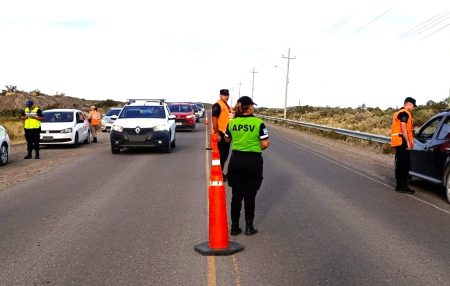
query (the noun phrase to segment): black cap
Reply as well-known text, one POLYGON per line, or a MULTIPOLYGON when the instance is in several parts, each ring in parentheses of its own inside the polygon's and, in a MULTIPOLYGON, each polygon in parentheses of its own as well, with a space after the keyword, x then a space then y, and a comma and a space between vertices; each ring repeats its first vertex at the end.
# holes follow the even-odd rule
POLYGON ((406 99, 405 97, 404 103, 406 104, 408 102, 412 103, 414 106, 415 107, 417 107, 416 102, 416 100, 415 99, 411 97, 407 97, 406 99))
POLYGON ((220 95, 227 96, 229 96, 229 90, 227 89, 221 89, 220 91, 220 95))
POLYGON ((240 102, 242 106, 257 105, 257 104, 253 102, 253 101, 250 97, 246 96, 241 96, 243 97, 239 98, 237 102, 239 103, 240 102))
POLYGON ((27 107, 32 107, 33 105, 34 104, 32 100, 27 100, 25 104, 27 107))

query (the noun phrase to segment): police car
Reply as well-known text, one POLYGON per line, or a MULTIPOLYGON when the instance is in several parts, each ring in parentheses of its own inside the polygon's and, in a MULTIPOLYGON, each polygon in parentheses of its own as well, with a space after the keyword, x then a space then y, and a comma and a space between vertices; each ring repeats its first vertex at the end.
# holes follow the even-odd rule
POLYGON ((148 147, 160 147, 164 153, 170 153, 175 146, 176 137, 175 120, 176 116, 170 114, 170 110, 163 99, 128 99, 127 103, 122 109, 112 126, 110 135, 111 151, 114 155, 120 153, 120 150, 125 148, 148 147))

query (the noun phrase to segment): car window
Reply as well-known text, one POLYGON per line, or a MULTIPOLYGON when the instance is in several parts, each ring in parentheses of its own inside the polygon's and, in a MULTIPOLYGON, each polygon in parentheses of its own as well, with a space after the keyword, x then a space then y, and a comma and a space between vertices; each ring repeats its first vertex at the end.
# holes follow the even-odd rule
POLYGON ((124 107, 121 113, 119 118, 165 118, 165 114, 163 106, 127 106, 125 107, 124 107))
POLYGON ((73 122, 73 112, 58 112, 46 111, 48 112, 44 112, 43 115, 44 118, 42 122, 51 123, 69 122, 73 122))
POLYGON ((421 128, 419 132, 417 138, 418 136, 419 140, 423 140, 424 141, 432 139, 435 132, 436 132, 442 118, 443 117, 438 117, 429 122, 421 128))
POLYGON ((437 138, 440 139, 450 139, 450 116, 447 116, 440 130, 437 138))
POLYGON ((191 106, 186 104, 182 105, 181 104, 179 105, 170 105, 169 108, 171 112, 190 112, 192 111, 192 107, 191 106))
POLYGON ((117 115, 115 116, 119 115, 119 114, 121 110, 122 109, 112 109, 108 110, 108 111, 105 116, 110 116, 117 115))

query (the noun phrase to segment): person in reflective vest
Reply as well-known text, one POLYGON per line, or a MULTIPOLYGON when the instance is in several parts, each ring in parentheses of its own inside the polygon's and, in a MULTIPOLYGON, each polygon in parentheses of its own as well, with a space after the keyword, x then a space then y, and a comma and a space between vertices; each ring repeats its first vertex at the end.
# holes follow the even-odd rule
POLYGON ((395 148, 396 152, 395 155, 395 168, 396 192, 412 194, 415 192, 409 188, 407 184, 409 175, 410 165, 410 153, 414 146, 413 125, 413 121, 411 113, 416 106, 416 100, 408 96, 404 101, 404 106, 394 114, 391 129, 391 146, 395 148))
POLYGON ((32 150, 35 150, 35 159, 40 159, 39 149, 39 145, 41 128, 41 121, 44 119, 42 111, 39 107, 35 106, 33 101, 27 100, 25 104, 26 105, 25 109, 21 112, 21 120, 24 121, 24 128, 25 138, 27 142, 27 154, 23 159, 32 159, 32 150))
POLYGON ((225 134, 227 142, 232 142, 232 152, 228 167, 228 184, 232 189, 231 212, 231 222, 232 220, 230 235, 237 235, 242 232, 239 226, 240 213, 242 205, 244 199, 245 219, 246 223, 245 234, 250 236, 258 232, 253 224, 255 214, 255 198, 263 179, 263 164, 262 151, 270 146, 268 130, 261 119, 254 117, 253 113, 255 104, 251 98, 247 96, 242 96, 237 102, 235 109, 235 118, 230 120, 225 134))
MULTIPOLYGON (((230 144, 225 140, 225 135, 227 126, 230 119, 234 117, 234 113, 228 104, 229 94, 229 89, 221 89, 220 92, 220 98, 212 107, 212 128, 211 132, 218 135, 218 147, 220 155, 220 164, 223 171, 227 159, 229 155, 230 144)), ((225 174, 222 175, 225 182, 227 178, 225 174)))
POLYGON ((97 137, 97 133, 101 126, 101 115, 100 113, 95 106, 91 106, 90 108, 90 112, 88 116, 88 120, 90 124, 90 133, 92 134, 93 138, 93 143, 97 143, 98 142, 97 137))

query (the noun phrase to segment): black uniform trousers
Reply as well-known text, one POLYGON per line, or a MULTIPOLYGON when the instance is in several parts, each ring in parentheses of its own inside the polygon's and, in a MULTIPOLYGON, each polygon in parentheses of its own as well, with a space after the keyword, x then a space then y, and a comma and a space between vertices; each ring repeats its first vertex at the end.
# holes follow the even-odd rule
POLYGON ((246 223, 253 223, 255 210, 255 200, 257 192, 261 185, 263 178, 263 159, 261 153, 232 151, 232 153, 228 167, 228 172, 227 177, 229 186, 232 187, 231 214, 232 225, 239 225, 239 221, 242 204, 242 200, 244 200, 245 217, 246 223))
POLYGON ((396 152, 395 157, 395 176, 396 180, 397 188, 402 188, 406 186, 408 181, 409 174, 411 162, 410 157, 411 150, 407 150, 407 146, 406 142, 407 141, 402 138, 402 145, 400 146, 395 147, 396 152))
POLYGON ((225 140, 225 135, 223 132, 219 131, 219 135, 222 141, 218 142, 218 148, 220 155, 220 162, 222 171, 224 171, 224 168, 226 160, 228 159, 230 147, 230 143, 227 143, 225 140))
POLYGON ((25 138, 27 142, 27 150, 29 155, 31 155, 33 148, 35 151, 36 155, 39 155, 39 145, 41 128, 35 128, 31 129, 24 129, 25 133, 25 138))

